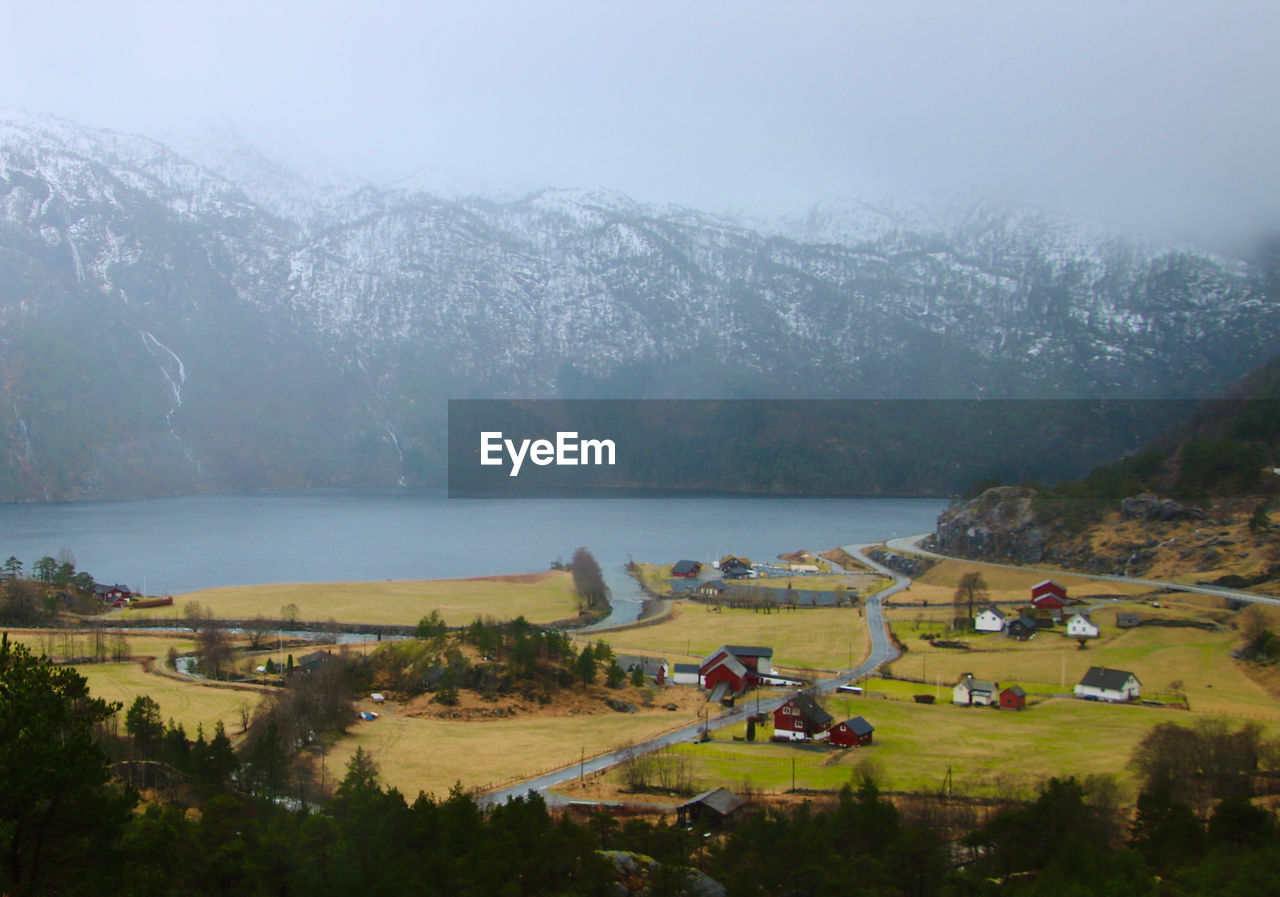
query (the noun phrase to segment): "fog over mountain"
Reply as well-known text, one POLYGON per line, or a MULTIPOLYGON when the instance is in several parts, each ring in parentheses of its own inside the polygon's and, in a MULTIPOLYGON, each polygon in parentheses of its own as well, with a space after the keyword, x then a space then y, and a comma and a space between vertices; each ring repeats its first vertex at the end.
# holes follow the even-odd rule
POLYGON ((1276 251, 1239 259, 1157 246, 1016 206, 981 200, 939 208, 832 203, 764 230, 674 205, 657 207, 604 191, 538 190, 515 199, 446 197, 411 189, 303 177, 247 148, 209 147, 202 163, 149 138, 94 129, 52 117, 6 111, 0 124, 0 497, 25 499, 163 494, 195 490, 438 481, 443 471, 443 401, 459 397, 786 397, 1193 396, 1209 394, 1280 350, 1276 251))

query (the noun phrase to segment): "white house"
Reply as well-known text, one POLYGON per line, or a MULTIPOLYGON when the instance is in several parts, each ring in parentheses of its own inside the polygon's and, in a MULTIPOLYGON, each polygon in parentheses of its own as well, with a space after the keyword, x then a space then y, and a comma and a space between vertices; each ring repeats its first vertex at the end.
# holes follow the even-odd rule
POLYGON ((981 632, 1002 632, 1005 626, 1005 617, 996 607, 992 606, 983 610, 975 616, 974 621, 975 630, 981 632))
POLYGON ((1099 628, 1094 624, 1082 613, 1077 612, 1071 616, 1067 624, 1066 632, 1069 637, 1077 638, 1084 637, 1092 638, 1099 636, 1099 628))
POLYGON ((1111 702, 1123 702, 1140 698, 1141 685, 1136 676, 1130 672, 1094 666, 1090 668, 1074 690, 1075 696, 1091 700, 1099 700, 1111 702))
POLYGON ((953 703, 961 705, 990 705, 998 700, 998 683, 975 679, 971 673, 965 673, 953 689, 953 703))

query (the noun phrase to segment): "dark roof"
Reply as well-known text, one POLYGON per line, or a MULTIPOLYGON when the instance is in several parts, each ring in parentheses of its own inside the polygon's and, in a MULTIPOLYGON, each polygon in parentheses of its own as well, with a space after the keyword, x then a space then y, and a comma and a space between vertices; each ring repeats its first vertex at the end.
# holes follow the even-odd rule
POLYGON ((680 805, 678 809, 684 809, 696 806, 704 806, 723 816, 728 816, 743 806, 744 800, 726 789, 721 787, 698 794, 686 803, 680 805))
POLYGON ((674 673, 684 674, 689 673, 698 674, 700 671, 700 665, 695 663, 676 663, 672 668, 674 673))
POLYGON ((673 566, 672 571, 673 575, 691 574, 695 573, 701 569, 701 563, 690 560, 681 560, 673 566))
POLYGON ((856 716, 846 721, 845 725, 855 734, 859 736, 869 735, 874 731, 874 727, 867 722, 862 716, 856 716))
POLYGON ((1009 692, 1018 697, 1025 697, 1026 693, 1019 685, 1013 685, 1005 689, 1000 693, 1009 692))
POLYGON ((1137 613, 1117 613, 1117 624, 1121 626, 1130 625, 1138 625, 1140 618, 1137 613))
POLYGON ((326 650, 321 650, 298 657, 297 663, 302 666, 310 666, 325 663, 335 658, 333 653, 326 650))
POLYGON ((725 645, 723 647, 739 657, 773 657, 773 651, 772 647, 750 646, 725 645))
POLYGON ((1016 623, 1020 623, 1024 626, 1030 629, 1034 629, 1037 627, 1037 623, 1036 619, 1024 613, 1019 616, 1018 620, 1014 621, 1016 623))
POLYGON ((1094 666, 1090 667, 1081 681, 1081 685, 1112 691, 1121 691, 1130 677, 1138 681, 1136 676, 1128 671, 1112 669, 1094 666))
POLYGON ((802 692, 793 697, 790 702, 800 711, 802 716, 813 725, 821 727, 829 726, 833 720, 832 716, 819 706, 811 696, 802 692))
POLYGON ((666 664, 665 659, 642 656, 624 655, 617 655, 614 660, 625 672, 629 673, 639 666, 644 675, 656 677, 666 664))
POLYGON ((699 584, 696 588, 700 589, 705 588, 711 588, 722 592, 726 590, 726 586, 719 580, 710 580, 699 584))

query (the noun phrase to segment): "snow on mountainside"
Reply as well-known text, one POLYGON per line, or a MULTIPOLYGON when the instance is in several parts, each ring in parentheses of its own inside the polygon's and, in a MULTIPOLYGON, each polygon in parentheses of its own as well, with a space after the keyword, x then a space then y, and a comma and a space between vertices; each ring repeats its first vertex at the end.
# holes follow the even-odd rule
POLYGON ((610 191, 542 190, 517 199, 455 198, 294 171, 231 136, 181 155, 154 141, 21 113, 0 112, 0 499, 427 479, 440 472, 442 399, 461 396, 1203 396, 1280 350, 1275 277, 1238 263, 1185 250, 1156 250, 1088 226, 986 201, 938 210, 833 203, 778 228, 759 228, 686 209, 647 206, 610 191))

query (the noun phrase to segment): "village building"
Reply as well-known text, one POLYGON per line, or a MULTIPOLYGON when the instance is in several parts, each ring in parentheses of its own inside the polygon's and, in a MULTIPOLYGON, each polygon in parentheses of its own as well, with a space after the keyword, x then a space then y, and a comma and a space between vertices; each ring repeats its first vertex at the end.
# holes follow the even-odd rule
POLYGON ((727 579, 747 578, 753 576, 753 569, 748 560, 730 555, 721 559, 719 566, 722 576, 727 579))
POLYGON ((1001 690, 999 694, 999 706, 1003 709, 1023 710, 1026 705, 1026 693, 1020 686, 1014 685, 1001 690))
POLYGON ((698 562, 690 560, 680 560, 672 567, 672 576, 680 578, 692 578, 697 576, 701 570, 702 565, 698 562))
POLYGON ((297 661, 296 669, 309 673, 317 670, 323 666, 337 659, 337 656, 330 651, 326 650, 321 650, 300 656, 297 661))
POLYGON ((1006 618, 996 607, 991 606, 984 609, 974 617, 974 630, 981 632, 1000 632, 1004 630, 1006 623, 1006 618))
POLYGON ((1038 628, 1038 622, 1026 613, 1022 613, 1018 618, 1012 620, 1007 624, 1005 632, 1007 637, 1025 641, 1034 636, 1038 628))
POLYGON ((709 580, 698 585, 695 590, 699 596, 709 598, 718 598, 724 595, 728 588, 722 582, 717 580, 709 580))
POLYGON ((704 825, 709 828, 718 828, 726 824, 744 805, 743 799, 724 788, 716 788, 697 795, 685 803, 677 806, 677 819, 680 826, 704 825))
POLYGON ((680 685, 689 685, 702 686, 702 682, 699 664, 681 663, 675 663, 672 668, 672 683, 680 685))
POLYGON ((966 706, 979 705, 986 706, 995 702, 998 689, 998 683, 990 681, 978 680, 970 673, 964 673, 957 684, 953 688, 953 703, 966 706))
POLYGON ((831 744, 840 747, 863 746, 871 744, 874 728, 861 716, 857 716, 835 726, 830 730, 829 739, 831 744))
POLYGON ((1074 695, 1089 700, 1098 700, 1112 702, 1122 702, 1138 699, 1140 695, 1141 683, 1132 672, 1095 666, 1089 668, 1082 680, 1074 688, 1074 695))
POLYGON ((1098 637, 1100 631, 1098 626, 1093 623, 1083 613, 1077 612, 1070 617, 1067 624, 1067 635, 1074 638, 1091 638, 1098 637))
POLYGON ((670 672, 668 662, 662 658, 628 655, 617 655, 614 659, 618 666, 629 675, 638 668, 646 678, 661 686, 665 685, 670 672))
POLYGON ((1031 602, 1034 607, 1045 610, 1061 610, 1067 603, 1067 592, 1065 587, 1051 580, 1045 580, 1031 587, 1031 602))
POLYGON ((773 741, 801 741, 825 739, 834 720, 832 716, 819 706, 813 697, 802 691, 793 696, 774 711, 774 730, 773 741))
POLYGON ((133 597, 133 592, 127 585, 115 584, 110 586, 95 583, 94 588, 95 596, 103 603, 113 607, 125 607, 133 597))
POLYGON ((1118 628, 1134 628, 1140 625, 1140 618, 1138 614, 1134 613, 1118 613, 1116 620, 1118 628))

